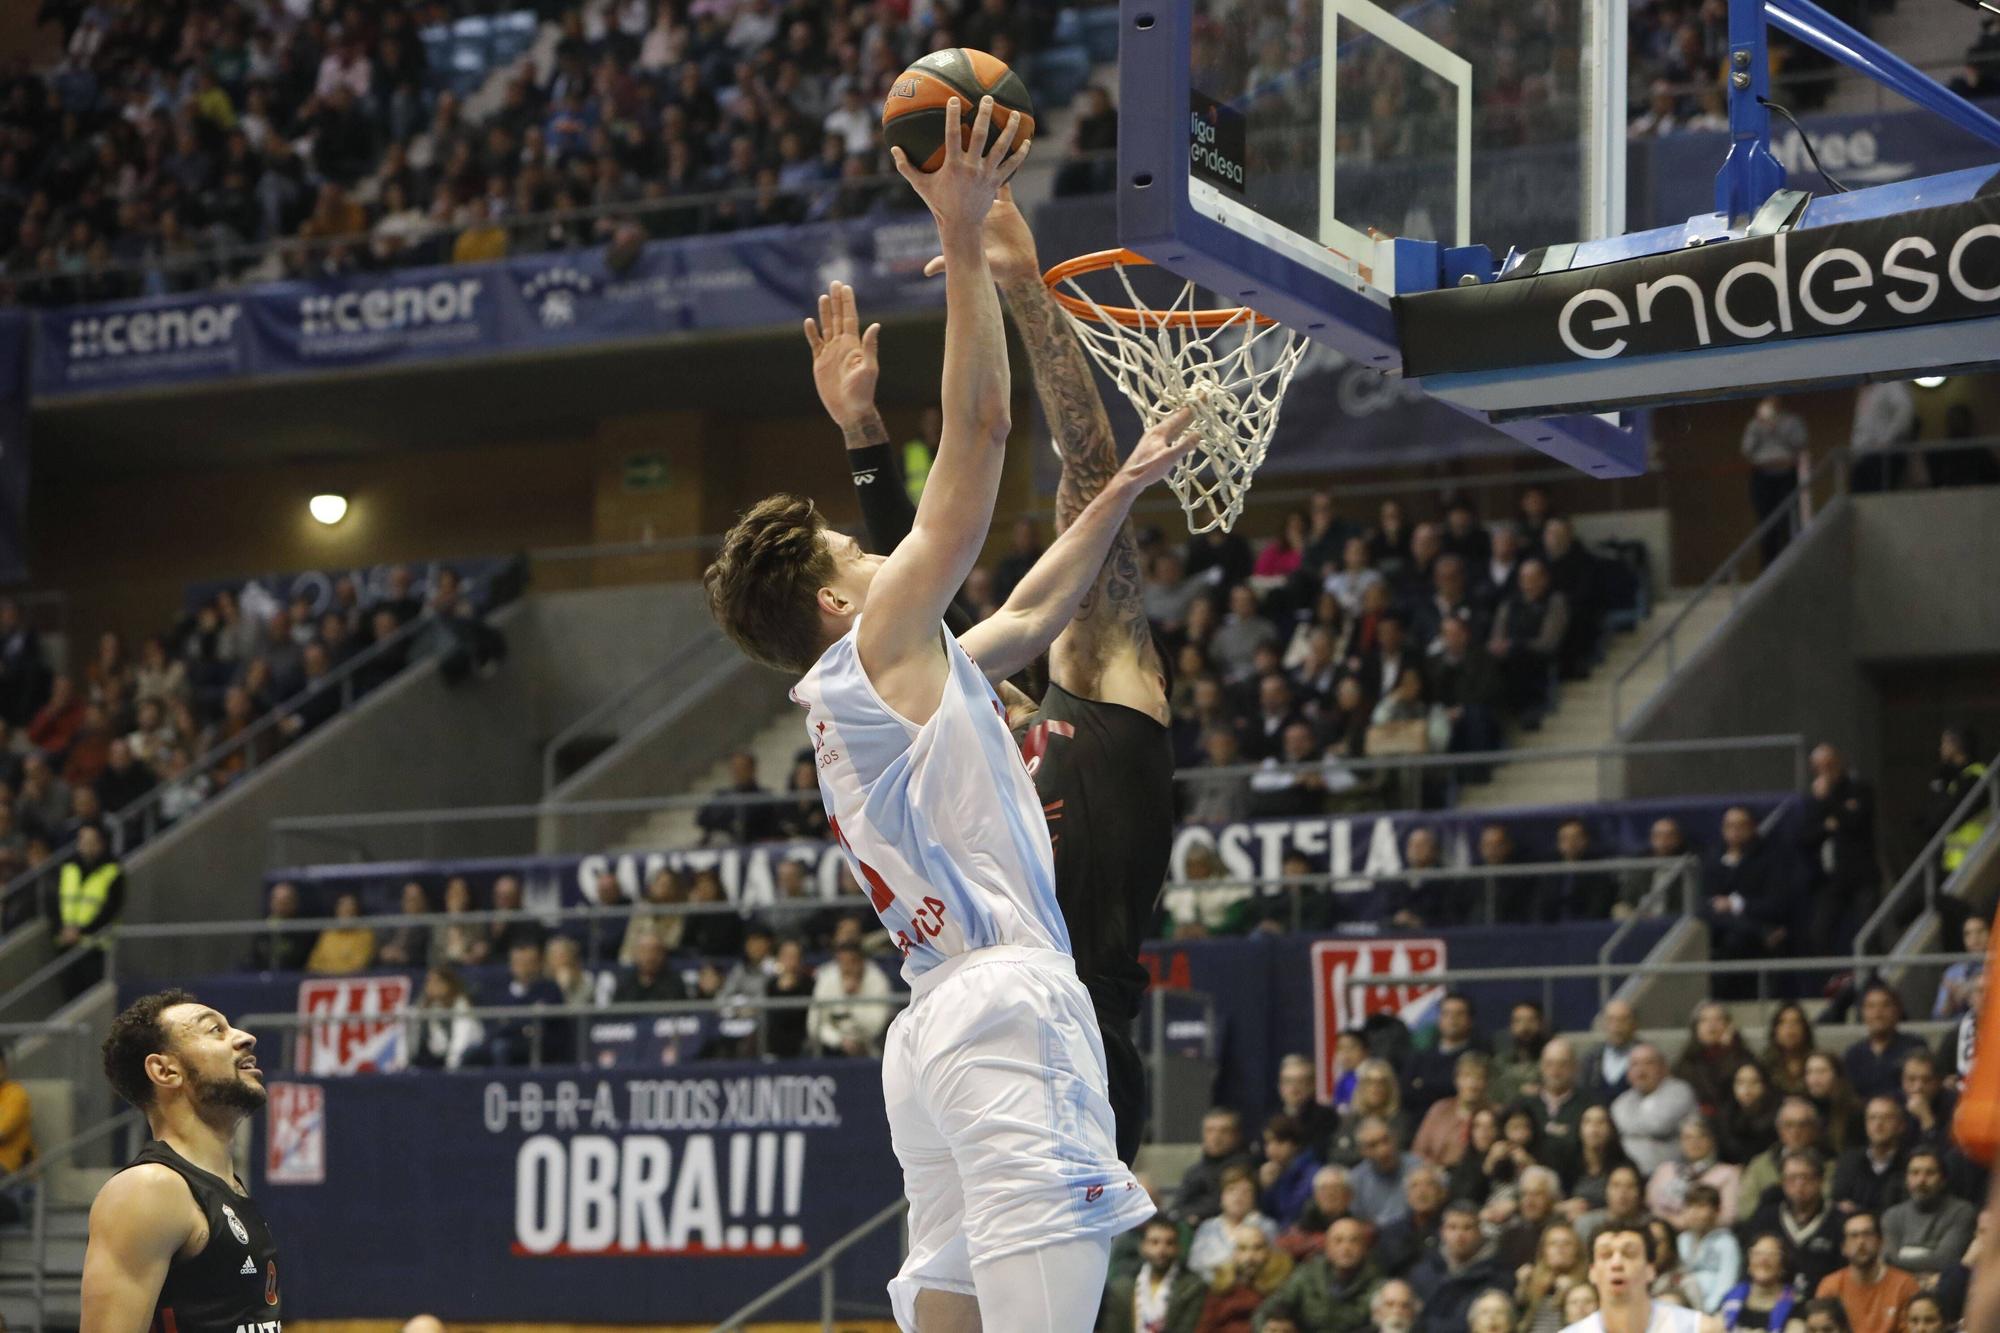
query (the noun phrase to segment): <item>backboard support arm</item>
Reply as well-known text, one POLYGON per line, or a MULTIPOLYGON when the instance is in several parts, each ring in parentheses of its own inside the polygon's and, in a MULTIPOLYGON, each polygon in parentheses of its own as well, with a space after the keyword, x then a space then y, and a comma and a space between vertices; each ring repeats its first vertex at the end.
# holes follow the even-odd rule
POLYGON ((1728 86, 1731 147, 1716 180, 1717 209, 1737 225, 1746 220, 1785 182, 1785 171, 1770 150, 1768 27, 1774 27, 1984 141, 2000 147, 2000 121, 1810 0, 1729 0, 1730 53, 1728 86))

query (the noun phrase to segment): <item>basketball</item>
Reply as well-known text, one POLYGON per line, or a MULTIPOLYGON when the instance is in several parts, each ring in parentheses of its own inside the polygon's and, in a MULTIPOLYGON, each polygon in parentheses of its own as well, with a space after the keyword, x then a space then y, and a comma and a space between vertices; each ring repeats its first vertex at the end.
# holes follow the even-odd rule
POLYGON ((882 123, 886 143, 901 148, 910 163, 919 171, 930 172, 942 165, 947 101, 954 95, 962 99, 961 122, 968 140, 981 97, 991 95, 995 103, 987 147, 1015 115, 1024 119, 1013 146, 1028 142, 1035 130, 1034 111, 1024 82, 1007 64, 986 52, 965 48, 951 48, 928 54, 907 68, 896 80, 883 106, 882 123))

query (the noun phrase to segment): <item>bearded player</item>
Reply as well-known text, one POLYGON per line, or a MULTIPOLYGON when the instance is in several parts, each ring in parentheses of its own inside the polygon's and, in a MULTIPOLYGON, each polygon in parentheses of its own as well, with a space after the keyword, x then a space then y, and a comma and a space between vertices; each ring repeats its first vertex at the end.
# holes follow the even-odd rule
POLYGON ((114 1019, 103 1049, 104 1073, 118 1095, 146 1115, 153 1140, 100 1190, 91 1210, 82 1282, 81 1333, 243 1333, 280 1333, 282 1318, 275 1243, 256 1206, 232 1169, 232 1144, 240 1125, 267 1102, 264 1081, 254 1056, 255 1038, 185 992, 172 990, 140 998, 114 1019))
MULTIPOLYGON (((1009 151, 1018 117, 982 153, 966 146, 957 99, 947 104, 944 161, 934 173, 917 173, 898 151, 895 164, 935 215, 945 258, 947 312, 939 450, 910 534, 889 557, 867 555, 853 539, 830 532, 809 502, 780 495, 753 507, 730 532, 704 579, 714 615, 739 646, 762 662, 803 674, 791 697, 805 709, 830 826, 900 950, 912 1000, 890 1029, 882 1068, 887 1116, 910 1203, 910 1254, 889 1289, 900 1327, 925 1333, 981 1328, 987 1333, 1081 1333, 1094 1323, 1112 1238, 1152 1213, 1150 1201, 1118 1157, 1095 1010, 1078 977, 1055 888, 1053 853, 1037 795, 992 685, 1046 652, 1092 587, 1134 499, 1191 447, 1185 412, 1156 428, 1022 581, 999 613, 955 638, 941 617, 981 552, 993 514, 1009 420, 1010 385, 1000 307, 982 245, 982 223, 1026 149, 1009 151)), ((982 98, 970 143, 987 145, 993 104, 982 98)))
MULTIPOLYGON (((1010 687, 1002 688, 1042 801, 1054 848, 1057 895, 1072 942, 1079 976, 1091 995, 1101 1030, 1120 1158, 1129 1165, 1137 1154, 1144 1121, 1145 1072, 1131 1033, 1149 977, 1136 959, 1165 882, 1173 834, 1173 753, 1168 689, 1161 658, 1144 612, 1138 547, 1129 523, 1121 525, 1095 585, 1050 650, 1049 688, 1039 707, 1010 687)), ((1029 356, 1034 384, 1062 466, 1056 501, 1056 529, 1065 531, 1119 470, 1111 427, 1083 350, 1044 283, 1030 226, 1004 189, 983 226, 985 257, 1029 356)), ((806 323, 820 399, 843 434, 871 551, 892 552, 910 530, 915 513, 897 476, 888 434, 875 403, 878 325, 862 332, 850 289, 821 299, 819 320, 806 323)), ((955 607, 954 630, 970 626, 970 617, 955 607)))

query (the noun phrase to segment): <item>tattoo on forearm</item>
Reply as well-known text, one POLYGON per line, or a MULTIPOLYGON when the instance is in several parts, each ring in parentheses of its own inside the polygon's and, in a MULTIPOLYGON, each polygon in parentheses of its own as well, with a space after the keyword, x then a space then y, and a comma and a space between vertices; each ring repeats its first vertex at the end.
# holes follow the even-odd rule
MULTIPOLYGON (((1007 283, 1002 290, 1029 356, 1033 379, 1063 467, 1056 500, 1058 529, 1066 528, 1103 489, 1120 468, 1111 428, 1085 353, 1059 306, 1038 278, 1007 283)), ((1099 578, 1078 609, 1077 624, 1101 625, 1108 647, 1123 640, 1148 663, 1154 656, 1150 627, 1145 616, 1138 548, 1128 521, 1115 539, 1099 578)))
POLYGON ((871 409, 864 417, 855 422, 841 425, 845 447, 851 450, 891 443, 888 431, 878 411, 871 409))

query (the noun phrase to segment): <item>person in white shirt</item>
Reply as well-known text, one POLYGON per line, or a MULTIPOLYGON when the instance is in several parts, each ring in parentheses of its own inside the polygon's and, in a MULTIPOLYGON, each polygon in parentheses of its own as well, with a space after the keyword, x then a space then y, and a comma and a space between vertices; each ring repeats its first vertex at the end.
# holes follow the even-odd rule
POLYGON ((1699 1109, 1691 1085, 1668 1074, 1666 1061, 1658 1049, 1644 1042, 1632 1048, 1627 1073, 1629 1087, 1612 1102, 1610 1112, 1628 1156, 1648 1178, 1664 1163, 1675 1160, 1680 1124, 1699 1109))
POLYGON ((826 1054, 879 1056, 881 1037, 893 1014, 890 1004, 882 1003, 892 992, 886 975, 868 962, 858 945, 850 943, 837 947, 832 959, 817 969, 808 1025, 810 1034, 826 1054))
POLYGON ((1900 381, 1861 385, 1857 392, 1850 447, 1854 456, 1852 486, 1856 493, 1895 490, 1902 478, 1906 458, 1894 449, 1916 436, 1917 419, 1914 396, 1909 385, 1900 381))
POLYGON ((1707 1333, 1703 1315, 1693 1309, 1654 1302, 1649 1292, 1657 1273, 1650 1256, 1650 1241, 1645 1231, 1637 1227, 1613 1226, 1599 1233, 1593 1242, 1589 1280, 1599 1299, 1599 1311, 1564 1329, 1562 1333, 1707 1333))
POLYGON ((1718 1224, 1721 1202, 1719 1190, 1709 1184, 1696 1184, 1688 1187, 1683 1212, 1685 1227, 1676 1239, 1686 1285, 1697 1299, 1701 1311, 1715 1313, 1742 1275, 1742 1253, 1733 1232, 1718 1224))

